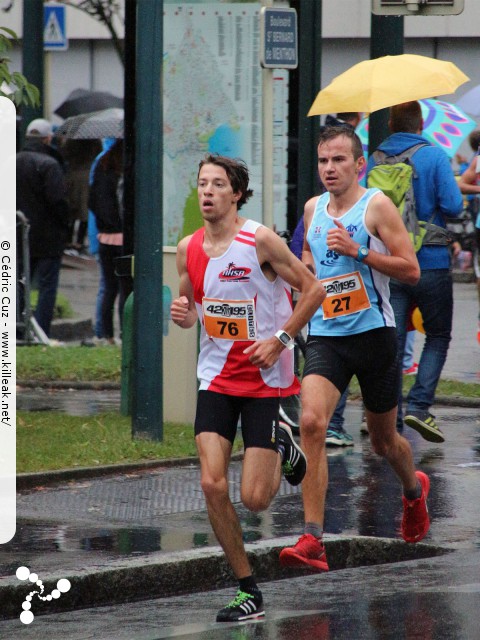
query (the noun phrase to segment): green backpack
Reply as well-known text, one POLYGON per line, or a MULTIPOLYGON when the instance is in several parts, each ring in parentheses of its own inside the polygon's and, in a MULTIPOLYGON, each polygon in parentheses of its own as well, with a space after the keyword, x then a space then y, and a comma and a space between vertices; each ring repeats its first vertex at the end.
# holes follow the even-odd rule
POLYGON ((447 230, 432 223, 435 212, 429 222, 419 221, 417 216, 413 184, 413 179, 416 175, 415 169, 412 158, 418 149, 425 146, 430 146, 426 143, 420 143, 395 156, 387 156, 385 152, 377 149, 373 154, 375 165, 368 174, 367 187, 376 187, 389 197, 398 209, 406 227, 415 249, 418 252, 422 245, 446 245, 450 243, 450 238, 447 230))

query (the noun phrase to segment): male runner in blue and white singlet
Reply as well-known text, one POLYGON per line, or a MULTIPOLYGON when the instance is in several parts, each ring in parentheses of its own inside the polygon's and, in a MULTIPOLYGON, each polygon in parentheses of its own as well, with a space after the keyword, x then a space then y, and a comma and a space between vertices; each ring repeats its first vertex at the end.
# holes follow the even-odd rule
POLYGON ((326 430, 338 400, 355 374, 360 384, 371 442, 375 452, 387 460, 403 485, 403 505, 402 536, 406 542, 419 542, 430 528, 426 500, 429 489, 429 478, 415 469, 410 443, 396 431, 397 397, 397 343, 394 316, 389 300, 389 277, 413 284, 419 280, 420 270, 413 247, 398 211, 389 198, 377 189, 366 189, 360 186, 357 178, 365 163, 360 142, 354 131, 332 126, 321 133, 318 148, 318 175, 328 191, 305 204, 305 236, 302 261, 315 273, 326 289, 327 297, 310 322, 302 389, 301 446, 308 460, 308 467, 302 486, 305 522, 304 533, 295 546, 283 549, 279 557, 282 565, 326 572, 328 565, 323 544, 323 521, 328 472, 325 444, 326 430))

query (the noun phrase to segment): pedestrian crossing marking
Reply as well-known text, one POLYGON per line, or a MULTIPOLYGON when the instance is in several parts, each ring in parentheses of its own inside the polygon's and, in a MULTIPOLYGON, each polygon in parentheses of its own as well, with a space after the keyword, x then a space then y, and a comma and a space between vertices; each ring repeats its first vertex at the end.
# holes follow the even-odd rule
POLYGON ((68 47, 68 42, 66 34, 65 7, 58 5, 44 5, 44 29, 43 33, 44 45, 44 50, 66 50, 68 47))
POLYGON ((44 41, 55 44, 63 44, 64 40, 64 36, 59 23, 55 12, 50 12, 47 23, 45 27, 44 34, 44 41))

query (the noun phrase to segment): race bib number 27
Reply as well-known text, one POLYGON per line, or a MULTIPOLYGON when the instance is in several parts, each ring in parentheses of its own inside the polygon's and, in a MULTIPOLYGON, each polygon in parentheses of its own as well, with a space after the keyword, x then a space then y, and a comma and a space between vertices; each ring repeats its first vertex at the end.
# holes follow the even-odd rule
POLYGON ((254 300, 228 300, 207 298, 203 298, 202 305, 204 324, 207 335, 212 338, 231 340, 235 340, 248 341, 257 339, 256 321, 254 300))
POLYGON ((333 278, 322 279, 321 281, 325 288, 327 296, 323 303, 323 316, 324 320, 332 319, 336 317, 345 316, 365 310, 371 306, 364 282, 360 273, 358 271, 333 278))

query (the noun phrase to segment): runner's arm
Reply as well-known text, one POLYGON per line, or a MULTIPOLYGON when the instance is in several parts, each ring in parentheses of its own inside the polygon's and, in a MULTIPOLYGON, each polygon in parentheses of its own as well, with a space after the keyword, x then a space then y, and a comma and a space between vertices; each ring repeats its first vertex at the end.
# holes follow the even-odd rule
POLYGON ((170 309, 171 317, 173 322, 182 328, 191 328, 196 322, 198 317, 194 301, 193 289, 187 269, 186 251, 191 237, 190 235, 179 242, 177 249, 176 262, 178 274, 180 278, 179 289, 179 297, 173 300, 170 309))
MULTIPOLYGON (((370 201, 365 217, 365 223, 370 233, 381 239, 390 253, 386 255, 370 249, 368 256, 362 261, 366 265, 390 277, 395 278, 407 284, 415 285, 418 281, 420 276, 420 269, 414 249, 405 226, 396 207, 389 198, 382 193, 378 193, 370 201)), ((360 244, 353 239, 340 221, 335 220, 336 228, 328 230, 327 241, 328 247, 341 255, 349 256, 353 258, 357 257, 360 244)))
POLYGON ((302 261, 313 274, 316 274, 316 269, 314 259, 308 242, 306 239, 306 235, 311 223, 318 197, 315 197, 308 200, 304 208, 304 241, 302 255, 302 261))
MULTIPOLYGON (((260 227, 256 233, 257 256, 261 265, 269 265, 273 271, 301 294, 292 314, 285 324, 281 327, 290 337, 294 338, 311 318, 323 301, 326 295, 324 287, 315 277, 289 249, 281 239, 271 230, 265 227, 260 227)), ((243 352, 249 355, 251 363, 260 368, 269 368, 277 361, 285 347, 276 337, 272 337, 265 340, 256 341, 243 352)))

